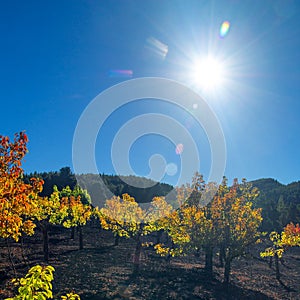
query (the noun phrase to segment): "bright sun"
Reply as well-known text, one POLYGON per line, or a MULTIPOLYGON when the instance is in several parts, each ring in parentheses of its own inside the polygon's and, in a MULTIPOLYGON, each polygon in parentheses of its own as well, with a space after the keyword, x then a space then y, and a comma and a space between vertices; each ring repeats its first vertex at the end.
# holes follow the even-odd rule
POLYGON ((194 72, 193 76, 196 84, 200 87, 204 89, 211 89, 220 85, 224 77, 224 74, 222 64, 216 59, 212 57, 207 57, 196 62, 194 66, 194 72))

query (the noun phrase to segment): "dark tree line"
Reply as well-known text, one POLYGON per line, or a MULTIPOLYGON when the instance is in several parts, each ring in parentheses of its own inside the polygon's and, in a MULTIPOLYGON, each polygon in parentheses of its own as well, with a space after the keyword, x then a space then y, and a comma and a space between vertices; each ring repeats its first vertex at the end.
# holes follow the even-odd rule
POLYGON ((104 201, 112 196, 107 194, 107 189, 113 194, 120 197, 124 194, 128 194, 135 198, 137 202, 142 203, 150 203, 154 197, 159 196, 164 196, 170 192, 173 188, 172 186, 164 183, 158 183, 151 180, 143 177, 133 176, 126 176, 108 175, 100 174, 102 175, 92 174, 82 174, 77 176, 79 180, 80 185, 85 189, 87 189, 91 197, 92 201, 101 199, 99 200, 104 201), (103 183, 103 185, 99 184, 99 175, 103 183), (103 189, 105 185, 106 189, 103 189))
POLYGON ((43 179, 44 183, 42 193, 41 191, 40 196, 46 197, 45 196, 51 197, 50 196, 53 192, 53 186, 57 186, 58 190, 62 190, 64 187, 68 186, 73 190, 77 183, 76 177, 75 176, 72 172, 70 168, 71 167, 64 167, 59 170, 60 171, 40 172, 36 172, 24 175, 24 182, 29 182, 31 177, 43 179))
POLYGON ((40 194, 40 196, 50 196, 53 191, 53 187, 56 186, 60 191, 68 185, 73 190, 77 183, 77 179, 79 179, 78 183, 82 188, 87 189, 91 197, 93 203, 95 203, 99 200, 104 201, 112 196, 107 193, 108 189, 113 195, 122 196, 122 194, 127 194, 131 195, 139 202, 144 203, 148 203, 152 201, 153 197, 160 196, 164 196, 170 192, 173 188, 172 186, 164 183, 158 183, 144 177, 130 176, 125 176, 89 174, 83 174, 75 176, 75 174, 71 171, 70 167, 63 167, 59 171, 41 172, 36 172, 24 175, 24 182, 30 182, 30 177, 39 178, 44 180, 43 190, 40 194), (106 190, 103 185, 99 184, 99 176, 106 188, 106 190), (130 185, 126 182, 132 183, 130 185))
POLYGON ((256 201, 256 206, 263 209, 262 214, 263 218, 262 229, 264 231, 280 231, 284 227, 291 222, 295 223, 295 224, 300 222, 300 181, 291 183, 287 185, 284 185, 273 179, 260 179, 252 182, 252 184, 260 190, 260 194, 256 201))

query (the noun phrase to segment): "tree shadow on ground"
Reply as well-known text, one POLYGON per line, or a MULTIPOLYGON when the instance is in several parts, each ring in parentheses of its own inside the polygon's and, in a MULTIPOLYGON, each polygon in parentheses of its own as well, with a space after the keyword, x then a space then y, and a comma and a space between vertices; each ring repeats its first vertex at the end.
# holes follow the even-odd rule
POLYGON ((274 299, 261 292, 242 288, 235 285, 230 285, 226 287, 218 280, 213 278, 209 279, 203 269, 184 269, 172 266, 167 266, 169 267, 159 270, 154 270, 150 268, 142 268, 138 274, 132 274, 125 280, 118 283, 118 289, 112 297, 106 297, 103 293, 99 293, 96 295, 82 295, 82 300, 119 299, 145 299, 149 300, 160 299, 192 299, 216 299, 220 300, 247 299, 257 299, 271 300, 274 299))

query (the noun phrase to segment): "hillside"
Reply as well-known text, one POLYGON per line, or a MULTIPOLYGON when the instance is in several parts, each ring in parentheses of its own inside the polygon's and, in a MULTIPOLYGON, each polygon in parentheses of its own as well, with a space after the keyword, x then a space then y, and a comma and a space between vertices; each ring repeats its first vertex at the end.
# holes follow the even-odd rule
POLYGON ((53 186, 56 185, 60 191, 64 186, 69 186, 72 190, 76 184, 76 183, 89 192, 93 203, 102 202, 114 195, 120 196, 125 193, 127 193, 134 197, 139 203, 146 203, 151 201, 154 196, 164 196, 170 192, 173 188, 171 185, 163 183, 156 182, 148 178, 135 176, 123 176, 99 174, 84 174, 76 175, 72 173, 70 167, 63 167, 59 171, 41 172, 36 172, 24 175, 24 181, 28 183, 32 177, 44 179, 43 191, 39 194, 42 196, 50 196, 53 191, 53 186))
POLYGON ((263 208, 263 229, 269 231, 274 229, 279 230, 283 227, 290 222, 299 223, 300 221, 300 181, 291 183, 287 185, 281 184, 277 180, 269 178, 264 179, 259 179, 251 182, 253 186, 258 188, 260 194, 256 202, 256 206, 263 208))
POLYGON ((132 176, 126 176, 87 174, 76 175, 79 184, 82 188, 87 189, 90 194, 93 203, 102 202, 111 197, 111 193, 115 195, 120 196, 125 193, 129 194, 137 200, 137 202, 144 203, 152 202, 150 201, 156 196, 164 196, 174 188, 172 186, 164 183, 159 183, 152 180, 144 177, 132 176))

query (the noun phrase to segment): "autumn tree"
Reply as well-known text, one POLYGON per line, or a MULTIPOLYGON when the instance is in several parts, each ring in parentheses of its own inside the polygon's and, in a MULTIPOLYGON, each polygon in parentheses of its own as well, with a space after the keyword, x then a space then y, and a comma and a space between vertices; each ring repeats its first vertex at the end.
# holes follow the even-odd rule
POLYGON ((99 210, 99 218, 103 229, 110 230, 117 236, 134 239, 136 245, 133 257, 134 269, 134 273, 139 270, 140 257, 142 246, 142 242, 141 237, 147 235, 152 232, 158 230, 160 225, 156 221, 171 211, 171 206, 167 204, 163 197, 154 197, 148 208, 143 208, 136 202, 134 198, 127 194, 123 194, 122 198, 115 196, 113 198, 106 200, 105 206, 99 210))
POLYGON ((291 247, 296 247, 296 246, 300 247, 300 228, 299 224, 293 225, 295 224, 291 223, 284 227, 283 232, 279 233, 275 231, 271 232, 269 236, 271 243, 272 241, 272 246, 267 248, 262 252, 260 253, 261 257, 275 257, 275 262, 276 280, 280 280, 279 258, 282 258, 284 252, 291 247))
POLYGON ((44 260, 49 261, 49 228, 51 224, 61 225, 67 228, 72 228, 79 227, 79 248, 83 249, 82 227, 90 218, 92 213, 92 209, 90 205, 81 202, 81 193, 83 196, 85 201, 89 202, 89 197, 86 191, 82 190, 78 187, 76 187, 72 190, 68 187, 63 188, 60 192, 56 186, 54 186, 53 192, 50 197, 39 197, 38 208, 36 211, 35 217, 42 232, 43 236, 43 244, 44 260))
POLYGON ((224 250, 224 258, 225 262, 224 273, 224 283, 228 285, 229 281, 231 268, 231 263, 233 259, 242 255, 245 254, 249 246, 259 241, 260 235, 258 229, 262 221, 261 213, 261 209, 253 208, 253 201, 258 195, 257 189, 253 189, 251 185, 245 181, 244 179, 240 185, 236 179, 231 187, 227 186, 227 180, 225 179, 219 187, 219 189, 211 204, 211 217, 218 232, 218 242, 224 250))
POLYGON ((17 242, 23 233, 31 235, 34 231, 35 225, 32 220, 32 216, 37 206, 38 193, 42 190, 43 181, 31 178, 31 184, 25 184, 22 179, 23 173, 22 165, 22 160, 27 152, 27 144, 28 140, 27 135, 23 132, 16 134, 13 143, 7 136, 0 136, 0 237, 5 238, 11 237, 17 242))
POLYGON ((43 241, 43 248, 44 260, 47 262, 49 259, 49 230, 50 224, 59 224, 66 216, 66 211, 60 210, 60 199, 58 190, 54 190, 50 197, 38 197, 38 208, 35 212, 35 219, 42 233, 43 241))
POLYGON ((179 207, 166 217, 160 220, 162 227, 171 240, 171 245, 167 245, 159 242, 155 247, 156 251, 161 255, 166 256, 185 255, 189 253, 193 253, 198 254, 203 249, 205 253, 205 269, 208 276, 212 276, 212 272, 213 264, 212 265, 213 250, 216 245, 217 237, 216 232, 216 228, 211 217, 210 205, 209 203, 213 198, 216 191, 215 184, 210 183, 206 185, 201 174, 196 173, 193 179, 192 185, 187 184, 177 189, 177 193, 176 194, 179 207))
MULTIPOLYGON (((58 217, 62 219, 57 222, 68 228, 72 228, 72 235, 73 235, 75 227, 78 228, 79 234, 79 249, 82 250, 83 248, 83 241, 82 226, 86 225, 87 221, 91 218, 92 214, 91 199, 87 191, 82 189, 78 185, 72 190, 68 186, 64 188, 59 192, 60 200, 60 210, 63 214, 63 218, 58 217)), ((54 190, 57 190, 56 186, 54 190)))
POLYGON ((205 210, 201 208, 197 208, 196 206, 184 206, 173 212, 163 220, 164 222, 163 227, 165 232, 167 233, 171 240, 171 245, 160 243, 156 244, 154 247, 159 254, 163 256, 169 256, 171 257, 179 255, 185 255, 192 252, 197 253, 203 249, 206 255, 205 266, 208 275, 212 276, 212 254, 214 239, 213 228, 211 220, 207 218, 205 210))
POLYGON ((164 228, 173 242, 172 248, 162 244, 155 245, 156 251, 162 255, 169 255, 185 254, 191 251, 205 250, 205 269, 208 275, 212 276, 213 266, 213 253, 216 248, 222 249, 222 253, 225 261, 224 276, 224 282, 227 284, 229 280, 231 264, 232 260, 237 257, 243 255, 249 246, 258 240, 259 236, 258 228, 262 220, 261 215, 261 210, 252 207, 254 199, 257 197, 257 190, 252 188, 244 179, 241 185, 235 180, 233 186, 229 188, 226 177, 219 186, 213 183, 204 184, 203 177, 196 173, 192 186, 186 185, 178 191, 177 196, 180 200, 181 206, 164 220, 164 228))
POLYGON ((22 160, 27 152, 27 144, 28 140, 27 135, 23 132, 19 132, 21 133, 15 134, 14 141, 10 141, 8 137, 4 136, 0 136, 0 237, 6 239, 10 261, 14 270, 14 266, 10 249, 8 238, 13 238, 16 242, 24 234, 32 235, 34 232, 35 224, 33 221, 33 216, 37 206, 38 193, 42 190, 43 181, 35 178, 31 178, 30 183, 24 184, 23 177, 22 160))

